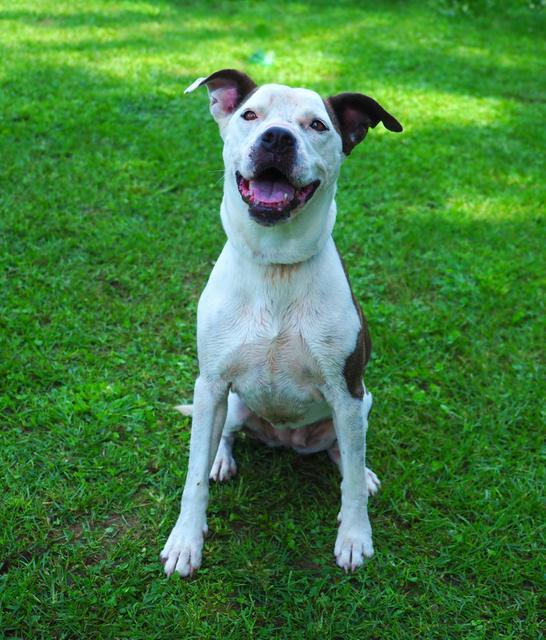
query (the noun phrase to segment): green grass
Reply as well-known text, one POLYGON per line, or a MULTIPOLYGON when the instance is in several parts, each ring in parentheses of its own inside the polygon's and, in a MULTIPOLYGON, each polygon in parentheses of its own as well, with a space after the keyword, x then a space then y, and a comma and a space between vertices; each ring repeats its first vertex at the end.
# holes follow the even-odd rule
POLYGON ((544 15, 526 2, 277 2, 25 1, 0 3, 0 268, 0 455, 3 483, 0 505, 0 636, 10 638, 242 639, 247 638, 375 640, 537 638, 539 633, 541 491, 544 479, 540 457, 544 388, 540 370, 544 233, 544 167, 540 162, 546 140, 544 15), (405 125, 404 135, 392 135, 378 127, 346 162, 339 185, 336 239, 370 323, 375 350, 366 378, 376 400, 369 433, 369 460, 384 486, 370 504, 376 555, 361 572, 346 576, 334 566, 333 552, 339 496, 337 472, 322 456, 305 458, 240 442, 236 451, 240 473, 228 486, 212 486, 204 567, 193 580, 165 579, 157 556, 177 515, 186 468, 190 424, 173 411, 173 404, 190 399, 196 373, 195 316, 197 299, 224 241, 219 220, 221 145, 203 93, 184 97, 183 90, 194 78, 227 66, 244 68, 259 82, 276 81, 308 86, 326 95, 347 89, 372 94, 405 125), (275 52, 270 68, 248 62, 257 49, 275 52))

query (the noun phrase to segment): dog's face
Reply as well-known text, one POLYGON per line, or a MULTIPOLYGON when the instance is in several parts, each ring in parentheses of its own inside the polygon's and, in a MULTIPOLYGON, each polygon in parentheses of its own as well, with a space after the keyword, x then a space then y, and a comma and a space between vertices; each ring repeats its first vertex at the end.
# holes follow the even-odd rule
POLYGON ((318 189, 336 181, 342 159, 342 144, 320 96, 312 91, 270 84, 259 87, 234 113, 224 129, 224 159, 227 172, 235 178, 241 198, 248 205, 249 215, 260 224, 271 225, 288 220, 302 210, 311 200, 318 189))
POLYGON ((272 84, 259 87, 245 74, 228 68, 196 81, 185 91, 191 91, 205 83, 209 91, 211 113, 219 125, 224 142, 224 160, 227 180, 236 185, 242 206, 250 218, 260 225, 271 226, 291 220, 310 204, 318 191, 326 189, 335 183, 343 159, 365 136, 369 127, 375 127, 380 120, 392 131, 402 131, 400 124, 375 101, 360 94, 342 94, 324 100, 315 91, 272 84))

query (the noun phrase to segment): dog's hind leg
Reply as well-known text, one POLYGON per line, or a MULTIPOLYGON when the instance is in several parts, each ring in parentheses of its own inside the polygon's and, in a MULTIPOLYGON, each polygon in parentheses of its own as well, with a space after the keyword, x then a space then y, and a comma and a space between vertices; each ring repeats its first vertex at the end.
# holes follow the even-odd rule
MULTIPOLYGON (((366 467, 366 478, 368 493, 369 497, 375 495, 378 491, 381 485, 379 478, 377 476, 370 468, 366 467)), ((341 458, 337 440, 327 451, 330 458, 337 466, 342 476, 341 463, 341 458)))
POLYGON ((226 420, 223 428, 222 435, 217 453, 210 472, 210 479, 220 482, 228 480, 236 474, 237 468, 235 460, 233 456, 233 446, 236 432, 240 430, 244 425, 245 420, 248 418, 251 412, 243 403, 235 393, 230 392, 228 396, 228 406, 226 420))
MULTIPOLYGON (((240 430, 251 413, 235 393, 230 392, 228 396, 228 403, 226 419, 222 432, 221 440, 210 472, 210 479, 221 482, 228 480, 236 474, 237 468, 235 460, 233 456, 233 446, 236 432, 240 430)), ((179 405, 175 408, 184 416, 192 416, 193 412, 193 405, 179 405)))

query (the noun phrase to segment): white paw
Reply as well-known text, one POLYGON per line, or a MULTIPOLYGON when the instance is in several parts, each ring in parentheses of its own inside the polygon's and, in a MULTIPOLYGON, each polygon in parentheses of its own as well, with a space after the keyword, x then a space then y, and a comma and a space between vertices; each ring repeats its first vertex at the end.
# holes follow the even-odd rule
POLYGON ((237 469, 235 460, 232 454, 232 449, 231 444, 227 444, 222 437, 210 474, 210 479, 219 482, 223 482, 231 478, 236 475, 237 469))
POLYGON ((344 527, 342 523, 339 528, 334 551, 337 565, 346 571, 353 571, 358 567, 362 565, 365 557, 370 558, 374 554, 371 534, 371 530, 368 530, 364 527, 344 527))
POLYGON ((379 479, 375 473, 370 469, 366 467, 366 477, 368 493, 369 496, 372 496, 376 494, 380 487, 381 483, 379 479))
POLYGON ((167 576, 171 576, 174 571, 178 572, 182 577, 192 576, 194 571, 200 567, 202 558, 202 551, 204 536, 207 532, 206 525, 200 529, 193 526, 187 526, 177 523, 173 529, 160 555, 161 562, 164 564, 164 569, 167 576))

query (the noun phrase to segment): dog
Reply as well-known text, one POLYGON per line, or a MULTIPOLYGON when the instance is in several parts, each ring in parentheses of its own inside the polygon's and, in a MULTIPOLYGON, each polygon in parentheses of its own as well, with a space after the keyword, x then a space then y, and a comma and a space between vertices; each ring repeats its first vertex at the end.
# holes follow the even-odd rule
POLYGON ((331 235, 336 217, 336 183, 342 162, 380 121, 389 131, 402 132, 401 124, 372 98, 358 93, 343 93, 324 99, 311 90, 274 84, 257 85, 246 73, 226 68, 194 81, 185 93, 207 86, 211 111, 223 139, 225 174, 221 218, 227 241, 199 301, 197 317, 198 372, 192 405, 178 407, 183 414, 193 416, 188 470, 177 521, 160 555, 166 575, 191 576, 201 565, 210 479, 223 482, 237 473, 233 449, 235 432, 244 429, 268 445, 290 447, 304 455, 326 450, 341 471, 341 504, 334 554, 340 568, 353 571, 373 554, 372 533, 367 509, 368 497, 380 487, 377 476, 365 467, 366 435, 372 396, 363 384, 363 374, 372 349, 367 323, 352 292, 348 277, 331 235))

